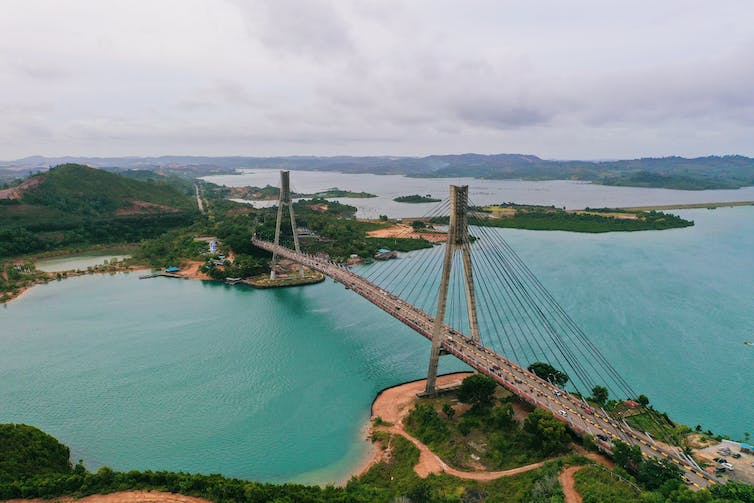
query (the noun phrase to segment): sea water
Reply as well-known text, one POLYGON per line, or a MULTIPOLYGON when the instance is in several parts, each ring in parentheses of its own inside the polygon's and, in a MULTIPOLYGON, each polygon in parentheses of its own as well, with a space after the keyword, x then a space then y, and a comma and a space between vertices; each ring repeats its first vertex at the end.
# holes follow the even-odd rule
MULTIPOLYGON (((0 421, 37 425, 71 447, 74 461, 83 458, 90 469, 106 464, 118 470, 159 469, 212 473, 263 481, 331 482, 340 480, 358 463, 368 447, 363 432, 371 401, 380 389, 426 375, 429 342, 349 290, 330 281, 301 288, 265 290, 165 278, 138 280, 136 273, 79 277, 32 288, 22 297, 0 309, 0 421)), ((675 420, 739 438, 754 430, 753 376, 754 348, 743 343, 754 338, 754 207, 678 211, 697 225, 683 229, 626 233, 586 234, 498 229, 635 390, 648 395, 656 408, 668 411, 675 420)), ((441 372, 465 369, 462 364, 447 356, 441 362, 441 372)))

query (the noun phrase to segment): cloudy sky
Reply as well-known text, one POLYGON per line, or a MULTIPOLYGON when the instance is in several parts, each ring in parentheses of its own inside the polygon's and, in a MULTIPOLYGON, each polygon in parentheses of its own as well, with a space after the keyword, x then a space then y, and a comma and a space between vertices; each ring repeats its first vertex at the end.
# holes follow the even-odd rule
POLYGON ((754 1, 608 0, 451 1, 435 0, 265 0, 3 0, 0 16, 0 160, 32 155, 328 155, 347 154, 424 155, 432 153, 532 153, 548 158, 596 159, 667 155, 754 154, 754 1))

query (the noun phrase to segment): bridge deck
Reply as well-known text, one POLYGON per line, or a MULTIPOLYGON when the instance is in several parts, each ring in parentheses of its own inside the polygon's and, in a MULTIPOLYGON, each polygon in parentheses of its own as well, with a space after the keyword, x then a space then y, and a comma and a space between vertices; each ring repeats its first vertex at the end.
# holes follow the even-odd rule
MULTIPOLYGON (((637 433, 625 424, 609 416, 604 410, 587 412, 582 401, 450 327, 443 324, 443 348, 479 372, 493 378, 501 385, 533 405, 550 410, 556 417, 566 422, 573 431, 580 435, 589 434, 595 437, 595 441, 606 451, 611 451, 611 441, 603 442, 595 436, 601 433, 612 440, 619 439, 631 445, 639 445, 644 456, 670 460, 683 470, 686 481, 695 488, 705 487, 716 482, 712 476, 694 467, 673 448, 637 433)), ((297 253, 280 245, 277 251, 278 255, 302 264, 326 275, 350 289, 431 341, 434 317, 347 269, 332 262, 303 253, 297 253)), ((275 248, 274 244, 254 237, 251 244, 270 252, 275 248)))

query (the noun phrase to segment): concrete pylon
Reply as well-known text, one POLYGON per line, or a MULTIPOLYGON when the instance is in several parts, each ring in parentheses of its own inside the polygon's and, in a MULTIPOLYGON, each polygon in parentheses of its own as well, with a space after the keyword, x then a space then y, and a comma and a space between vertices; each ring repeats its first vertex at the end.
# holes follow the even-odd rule
MULTIPOLYGON (((296 253, 300 253, 299 239, 297 233, 297 229, 290 192, 290 182, 289 171, 280 171, 280 186, 274 243, 273 254, 270 277, 271 280, 276 280, 276 274, 275 267, 277 263, 281 225, 283 217, 283 207, 287 206, 289 210, 290 220, 296 253)), ((304 278, 304 270, 303 265, 300 265, 300 276, 304 278)))
POLYGON ((468 186, 456 186, 450 185, 450 218, 436 314, 433 329, 431 350, 425 395, 437 395, 435 387, 443 334, 442 330, 446 310, 448 289, 454 254, 459 250, 462 254, 466 299, 471 339, 479 342, 479 332, 468 229, 468 186))

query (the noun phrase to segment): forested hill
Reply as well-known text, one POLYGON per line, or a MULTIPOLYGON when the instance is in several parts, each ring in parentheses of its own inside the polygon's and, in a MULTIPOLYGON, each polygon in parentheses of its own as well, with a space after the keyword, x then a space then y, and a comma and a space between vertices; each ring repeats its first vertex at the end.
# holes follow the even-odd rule
POLYGON ((65 164, 52 169, 47 172, 28 179, 26 183, 28 188, 21 194, 20 203, 44 206, 75 214, 97 216, 119 214, 170 212, 192 210, 193 200, 170 186, 163 184, 139 180, 76 164, 65 164))
POLYGON ((234 172, 237 168, 330 171, 352 173, 396 174, 414 177, 468 177, 490 179, 554 180, 559 179, 579 180, 608 185, 673 188, 686 190, 729 189, 754 185, 754 158, 736 155, 700 157, 696 158, 670 157, 606 161, 546 160, 534 155, 510 154, 485 155, 469 153, 457 155, 434 155, 423 157, 401 157, 379 156, 362 157, 342 156, 325 157, 303 156, 277 157, 206 157, 174 156, 135 158, 58 158, 32 157, 15 161, 0 162, 0 179, 11 179, 32 171, 45 170, 48 165, 73 160, 115 171, 129 169, 150 170, 165 174, 180 174, 192 176, 234 172))
POLYGON ((164 182, 154 179, 143 181, 76 164, 65 164, 26 179, 19 185, 0 191, 0 257, 53 249, 65 246, 137 241, 160 234, 171 228, 191 224, 198 215, 194 199, 164 182))

